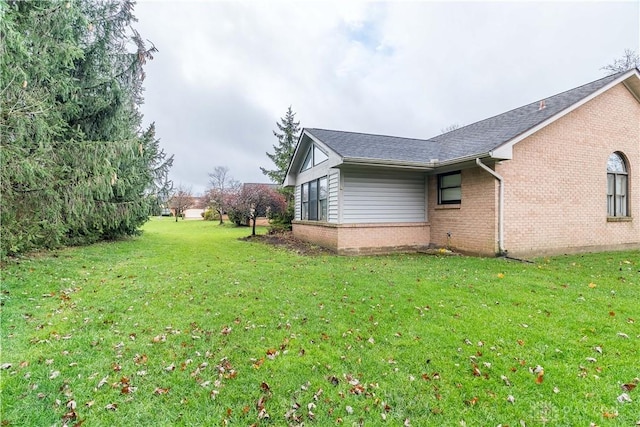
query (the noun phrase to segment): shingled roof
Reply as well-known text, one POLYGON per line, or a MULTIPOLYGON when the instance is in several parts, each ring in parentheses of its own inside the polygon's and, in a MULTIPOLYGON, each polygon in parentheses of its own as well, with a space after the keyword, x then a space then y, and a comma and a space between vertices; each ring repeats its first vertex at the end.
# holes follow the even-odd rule
POLYGON ((633 71, 629 70, 611 75, 550 97, 545 98, 501 114, 428 139, 414 139, 380 135, 310 128, 305 128, 306 132, 324 143, 345 160, 363 160, 398 162, 429 163, 435 160, 439 162, 447 162, 475 156, 479 157, 488 156, 492 151, 513 140, 558 115, 628 73, 633 71))

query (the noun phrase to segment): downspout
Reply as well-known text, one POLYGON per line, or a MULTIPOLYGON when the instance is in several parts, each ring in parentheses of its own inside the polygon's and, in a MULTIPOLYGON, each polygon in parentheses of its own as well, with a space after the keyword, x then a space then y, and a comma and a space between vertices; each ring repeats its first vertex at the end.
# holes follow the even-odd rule
POLYGON ((483 169, 493 176, 499 183, 499 200, 498 229, 498 234, 499 256, 503 256, 506 255, 506 251, 504 247, 504 183, 503 177, 487 166, 478 158, 476 158, 476 164, 483 169))

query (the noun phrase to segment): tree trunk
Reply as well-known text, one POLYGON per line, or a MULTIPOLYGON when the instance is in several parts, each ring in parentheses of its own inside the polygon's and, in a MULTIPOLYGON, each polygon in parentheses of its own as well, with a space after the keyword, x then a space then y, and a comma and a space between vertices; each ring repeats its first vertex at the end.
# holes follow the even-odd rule
POLYGON ((256 225, 256 218, 254 215, 252 218, 252 236, 254 236, 256 235, 255 231, 256 225))
POLYGON ((175 222, 178 222, 178 217, 179 215, 178 210, 176 210, 175 215, 175 222))
POLYGON ((222 210, 217 210, 217 211, 219 215, 219 225, 222 225, 224 223, 223 218, 223 214, 222 210))

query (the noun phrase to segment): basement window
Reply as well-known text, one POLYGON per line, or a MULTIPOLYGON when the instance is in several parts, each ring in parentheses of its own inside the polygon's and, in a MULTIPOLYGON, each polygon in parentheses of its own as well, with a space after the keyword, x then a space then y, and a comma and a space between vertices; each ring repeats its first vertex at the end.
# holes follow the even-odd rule
POLYGON ((451 204, 461 204, 461 172, 459 171, 454 172, 438 175, 438 204, 442 205, 451 204))

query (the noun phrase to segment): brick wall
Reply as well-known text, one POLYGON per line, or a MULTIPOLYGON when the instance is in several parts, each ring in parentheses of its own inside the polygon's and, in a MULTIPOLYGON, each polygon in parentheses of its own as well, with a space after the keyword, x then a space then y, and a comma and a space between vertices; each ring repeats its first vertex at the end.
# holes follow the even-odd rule
POLYGON ((430 242, 430 227, 428 223, 395 223, 373 224, 333 224, 296 221, 292 224, 294 236, 333 250, 341 254, 370 254, 414 251, 428 247, 430 242))
POLYGON ((478 167, 461 170, 462 185, 461 205, 438 205, 437 176, 429 177, 428 219, 431 226, 431 242, 437 246, 448 247, 464 252, 476 255, 495 255, 498 250, 497 240, 498 236, 497 232, 498 192, 497 181, 489 173, 478 167))
POLYGON ((307 241, 332 250, 337 251, 338 247, 338 229, 336 225, 309 221, 293 221, 292 228, 293 234, 296 238, 307 241))
POLYGON ((640 246, 640 104, 621 83, 512 147, 514 160, 504 161, 496 169, 505 179, 505 245, 510 254, 518 255, 553 254, 640 246), (615 151, 623 152, 628 159, 631 221, 617 222, 608 221, 606 205, 606 176, 607 158, 615 151))

